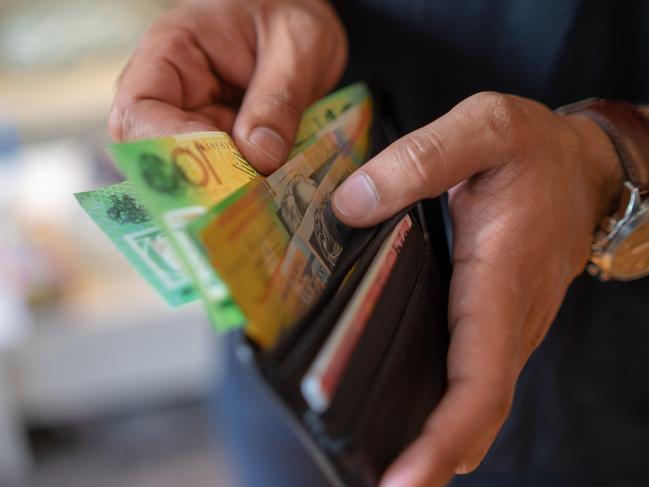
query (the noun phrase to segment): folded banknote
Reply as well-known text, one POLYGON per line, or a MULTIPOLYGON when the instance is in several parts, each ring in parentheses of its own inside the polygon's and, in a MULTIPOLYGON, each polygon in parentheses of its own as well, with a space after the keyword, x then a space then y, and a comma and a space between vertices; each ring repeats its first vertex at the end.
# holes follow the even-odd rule
MULTIPOLYGON (((349 132, 349 122, 362 106, 366 119, 369 97, 367 87, 361 83, 340 90, 317 102, 306 110, 296 136, 289 163, 268 178, 261 178, 251 165, 243 158, 228 135, 221 132, 206 132, 180 135, 112 145, 108 150, 127 181, 95 190, 76 194, 79 203, 153 288, 171 305, 176 306, 200 297, 206 304, 209 317, 218 329, 225 330, 252 321, 239 305, 241 300, 233 300, 231 279, 222 280, 221 270, 211 262, 202 242, 190 235, 189 228, 201 228, 226 206, 242 207, 249 198, 241 198, 253 187, 273 188, 275 197, 280 199, 282 225, 290 231, 282 240, 285 250, 300 227, 308 226, 304 219, 310 202, 318 192, 318 184, 327 179, 326 175, 343 152, 354 156, 356 163, 363 162, 361 137, 349 132)), ((282 252, 274 254, 270 252, 280 264, 286 257, 282 252)), ((257 221, 253 218, 247 227, 254 228, 257 221)), ((243 240, 234 247, 243 248, 243 240)), ((335 170, 342 177, 348 173, 335 170)), ((233 261, 236 252, 229 252, 233 261)), ((281 226, 274 230, 281 232, 281 226)))
POLYGON ((78 202, 134 267, 146 280, 171 306, 177 306, 193 300, 197 297, 192 281, 186 272, 168 238, 141 203, 129 182, 126 181, 92 191, 76 193, 75 196, 78 202))
POLYGON ((267 178, 254 180, 213 208, 190 225, 190 233, 200 245, 210 263, 226 284, 232 297, 242 310, 247 320, 246 332, 263 347, 272 345, 283 329, 295 320, 321 292, 342 249, 342 244, 331 221, 333 214, 327 211, 329 198, 334 189, 366 159, 372 110, 368 95, 358 104, 351 106, 341 115, 318 131, 312 144, 267 178))

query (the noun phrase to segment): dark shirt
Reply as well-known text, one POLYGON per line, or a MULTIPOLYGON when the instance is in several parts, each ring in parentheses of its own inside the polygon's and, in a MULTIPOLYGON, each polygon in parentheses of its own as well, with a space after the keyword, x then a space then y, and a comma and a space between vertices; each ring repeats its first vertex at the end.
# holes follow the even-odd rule
MULTIPOLYGON (((649 1, 557 0, 339 0, 339 10, 347 26, 350 42, 350 68, 345 81, 371 80, 390 93, 399 123, 408 131, 428 123, 471 94, 487 89, 530 97, 553 107, 592 96, 626 99, 635 102, 649 102, 649 1)), ((649 486, 649 278, 629 283, 600 283, 585 275, 575 281, 546 339, 531 358, 520 378, 511 415, 478 472, 455 479, 454 487, 649 486)), ((226 442, 242 486, 327 485, 280 416, 240 369, 231 346, 227 349, 228 372, 215 402, 219 438, 226 442)), ((541 235, 537 238, 551 239, 554 235, 541 235)))
MULTIPOLYGON (((373 79, 390 93, 399 120, 408 131, 428 123, 471 94, 484 90, 495 90, 533 98, 553 107, 593 96, 624 99, 639 103, 649 101, 649 1, 509 0, 343 0, 338 7, 347 27, 350 40, 350 67, 346 80, 373 79)), ((629 283, 600 283, 584 274, 574 283, 548 336, 527 364, 518 384, 512 413, 479 471, 455 481, 457 486, 523 486, 586 485, 649 486, 649 278, 629 283)))

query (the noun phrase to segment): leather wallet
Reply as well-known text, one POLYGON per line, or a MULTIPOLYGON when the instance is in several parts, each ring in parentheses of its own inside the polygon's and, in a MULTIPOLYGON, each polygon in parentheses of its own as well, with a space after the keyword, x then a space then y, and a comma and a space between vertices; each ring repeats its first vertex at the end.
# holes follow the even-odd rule
MULTIPOLYGON (((300 320, 288 329, 271 349, 261 351, 241 333, 237 354, 286 414, 307 449, 334 485, 374 486, 391 462, 419 435, 427 418, 442 397, 446 386, 446 358, 448 346, 447 306, 450 265, 442 198, 421 202, 378 226, 358 231, 340 226, 346 244, 322 295, 300 320), (301 391, 301 381, 345 310, 383 243, 406 213, 410 215, 412 224, 380 295, 348 360, 328 408, 323 412, 315 412, 306 402, 301 391)), ((392 120, 382 112, 373 135, 377 149, 394 139, 396 133, 392 120)))

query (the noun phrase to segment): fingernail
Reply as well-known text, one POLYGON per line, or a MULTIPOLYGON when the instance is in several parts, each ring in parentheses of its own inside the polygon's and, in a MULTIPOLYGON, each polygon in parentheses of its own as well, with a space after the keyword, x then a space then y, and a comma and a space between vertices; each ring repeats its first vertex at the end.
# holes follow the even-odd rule
POLYGON ((357 173, 346 180, 336 192, 334 196, 334 204, 339 213, 345 216, 353 218, 358 218, 370 216, 373 211, 377 208, 379 201, 379 197, 372 180, 363 172, 357 173))
POLYGON ((282 163, 285 156, 286 144, 283 138, 278 133, 271 129, 266 127, 255 127, 250 133, 248 137, 249 142, 256 147, 273 161, 278 164, 282 163))

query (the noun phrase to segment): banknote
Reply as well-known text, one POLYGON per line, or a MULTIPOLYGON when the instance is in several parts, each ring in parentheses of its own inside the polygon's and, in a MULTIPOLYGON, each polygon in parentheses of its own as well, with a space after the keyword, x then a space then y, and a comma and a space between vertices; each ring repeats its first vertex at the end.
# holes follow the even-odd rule
POLYGON ((359 82, 340 89, 320 100, 316 102, 305 110, 298 129, 293 147, 289 157, 291 159, 311 144, 317 139, 317 134, 321 132, 326 126, 332 122, 348 109, 364 102, 369 96, 369 90, 366 84, 359 82))
POLYGON ((113 145, 108 148, 115 163, 129 181, 142 202, 169 240, 204 300, 219 304, 207 308, 210 318, 217 328, 224 330, 241 324, 243 318, 238 307, 233 303, 225 286, 188 234, 187 227, 190 222, 202 215, 212 206, 259 175, 241 155, 228 135, 221 132, 201 132, 113 145))
MULTIPOLYGON (((237 242, 212 240, 212 248, 218 247, 218 253, 223 256, 222 265, 218 270, 218 274, 228 273, 228 291, 232 293, 233 282, 239 283, 237 288, 255 289, 256 280, 249 278, 253 269, 258 273, 269 267, 274 268, 283 248, 278 242, 286 241, 299 223, 299 205, 289 205, 284 201, 288 186, 295 188, 295 193, 300 201, 309 197, 311 178, 320 178, 326 172, 327 162, 336 154, 340 145, 340 140, 334 135, 327 136, 320 134, 312 143, 303 145, 304 150, 267 178, 259 178, 244 187, 196 222, 196 226, 202 226, 205 220, 213 221, 217 214, 229 208, 229 215, 222 220, 214 221, 212 227, 219 226, 219 235, 224 235, 230 229, 236 229, 237 242), (269 207, 279 208, 279 220, 273 217, 273 212, 269 207), (266 218, 259 216, 266 210, 266 218)), ((219 314, 222 307, 222 297, 204 291, 202 295, 210 315, 219 314)), ((334 127, 343 123, 336 120, 332 123, 334 127)), ((353 116, 350 110, 350 115, 345 114, 341 116, 349 118, 353 116)), ((200 289, 204 284, 198 281, 197 285, 200 289)), ((268 310, 273 306, 269 302, 268 310)))
MULTIPOLYGON (((198 294, 168 240, 157 224, 150 218, 137 224, 141 227, 135 230, 130 222, 117 222, 106 215, 109 208, 117 208, 115 203, 125 198, 131 208, 145 208, 129 182, 123 182, 102 188, 78 194, 78 199, 89 215, 147 281, 151 286, 155 288, 170 305, 175 306, 195 299, 198 294), (134 235, 139 235, 136 243, 132 241, 134 235)), ((351 107, 361 102, 367 95, 367 87, 362 83, 356 83, 337 91, 313 104, 305 110, 296 137, 296 141, 291 153, 291 158, 316 141, 315 134, 351 107)))
POLYGON ((355 140, 354 146, 357 152, 344 151, 337 157, 318 186, 303 216, 300 224, 292 236, 286 250, 269 286, 269 293, 273 293, 282 304, 282 314, 276 317, 268 317, 264 325, 264 330, 269 342, 273 343, 282 330, 296 321, 302 314, 322 293, 337 261, 343 250, 344 242, 330 204, 331 195, 341 182, 349 176, 364 161, 368 146, 368 134, 364 133, 355 140))
POLYGON ((166 236, 155 222, 149 213, 138 200, 130 182, 127 181, 91 191, 74 194, 78 202, 127 259, 153 288, 172 306, 177 306, 193 300, 197 295, 190 278, 184 270, 177 255, 166 236))
MULTIPOLYGON (((261 346, 271 346, 281 330, 281 325, 291 320, 293 316, 273 282, 277 279, 279 267, 293 235, 302 227, 304 220, 314 218, 314 211, 309 209, 322 184, 330 190, 335 186, 331 181, 338 182, 365 159, 368 143, 367 133, 371 119, 371 102, 367 95, 362 102, 348 109, 331 123, 316 133, 315 142, 266 179, 258 179, 245 186, 191 225, 190 231, 202 246, 208 259, 227 284, 232 296, 241 308, 248 321, 246 330, 261 346)), ((323 195, 317 203, 322 205, 323 195)))
MULTIPOLYGON (((207 303, 210 317, 221 330, 242 323, 242 313, 229 297, 229 293, 217 275, 186 236, 186 224, 204 213, 205 209, 243 184, 239 178, 234 184, 222 184, 221 172, 228 163, 248 177, 245 181, 258 177, 256 173, 238 153, 225 133, 198 133, 112 146, 109 150, 126 176, 132 180, 76 195, 79 202, 131 263, 171 306, 175 306, 194 299, 200 294, 207 303), (211 165, 210 158, 216 154, 214 142, 210 145, 200 139, 224 138, 229 141, 233 157, 223 157, 221 149, 221 160, 211 165), (109 218, 122 206, 122 215, 129 209, 137 209, 139 220, 122 221, 109 218), (191 197, 181 197, 180 193, 208 196, 196 204, 191 197), (202 191, 185 191, 192 186, 201 186, 202 191), (152 212, 146 211, 153 202, 152 212)), ((367 87, 360 82, 342 89, 317 102, 305 111, 297 133, 291 157, 316 144, 309 157, 313 158, 313 153, 330 151, 331 140, 316 145, 323 129, 348 110, 368 97, 367 87)), ((295 180, 292 185, 293 205, 284 204, 284 221, 293 221, 292 230, 299 224, 300 209, 307 203, 311 186, 322 177, 317 175, 309 180, 307 175, 295 180)))
MULTIPOLYGON (((322 170, 321 177, 313 181, 311 195, 306 208, 300 211, 299 226, 292 228, 291 238, 282 255, 280 264, 276 266, 265 292, 269 300, 281 303, 281 312, 273 315, 264 315, 264 320, 257 323, 251 320, 246 331, 264 346, 272 345, 283 330, 295 322, 308 307, 320 296, 343 249, 342 235, 337 231, 339 227, 331 208, 330 198, 335 188, 366 160, 369 147, 369 129, 371 122, 371 103, 368 96, 365 101, 352 111, 358 119, 350 117, 348 125, 344 126, 344 136, 337 134, 341 149, 335 156, 322 170)), ((293 201, 293 191, 284 191, 283 200, 293 201)))

